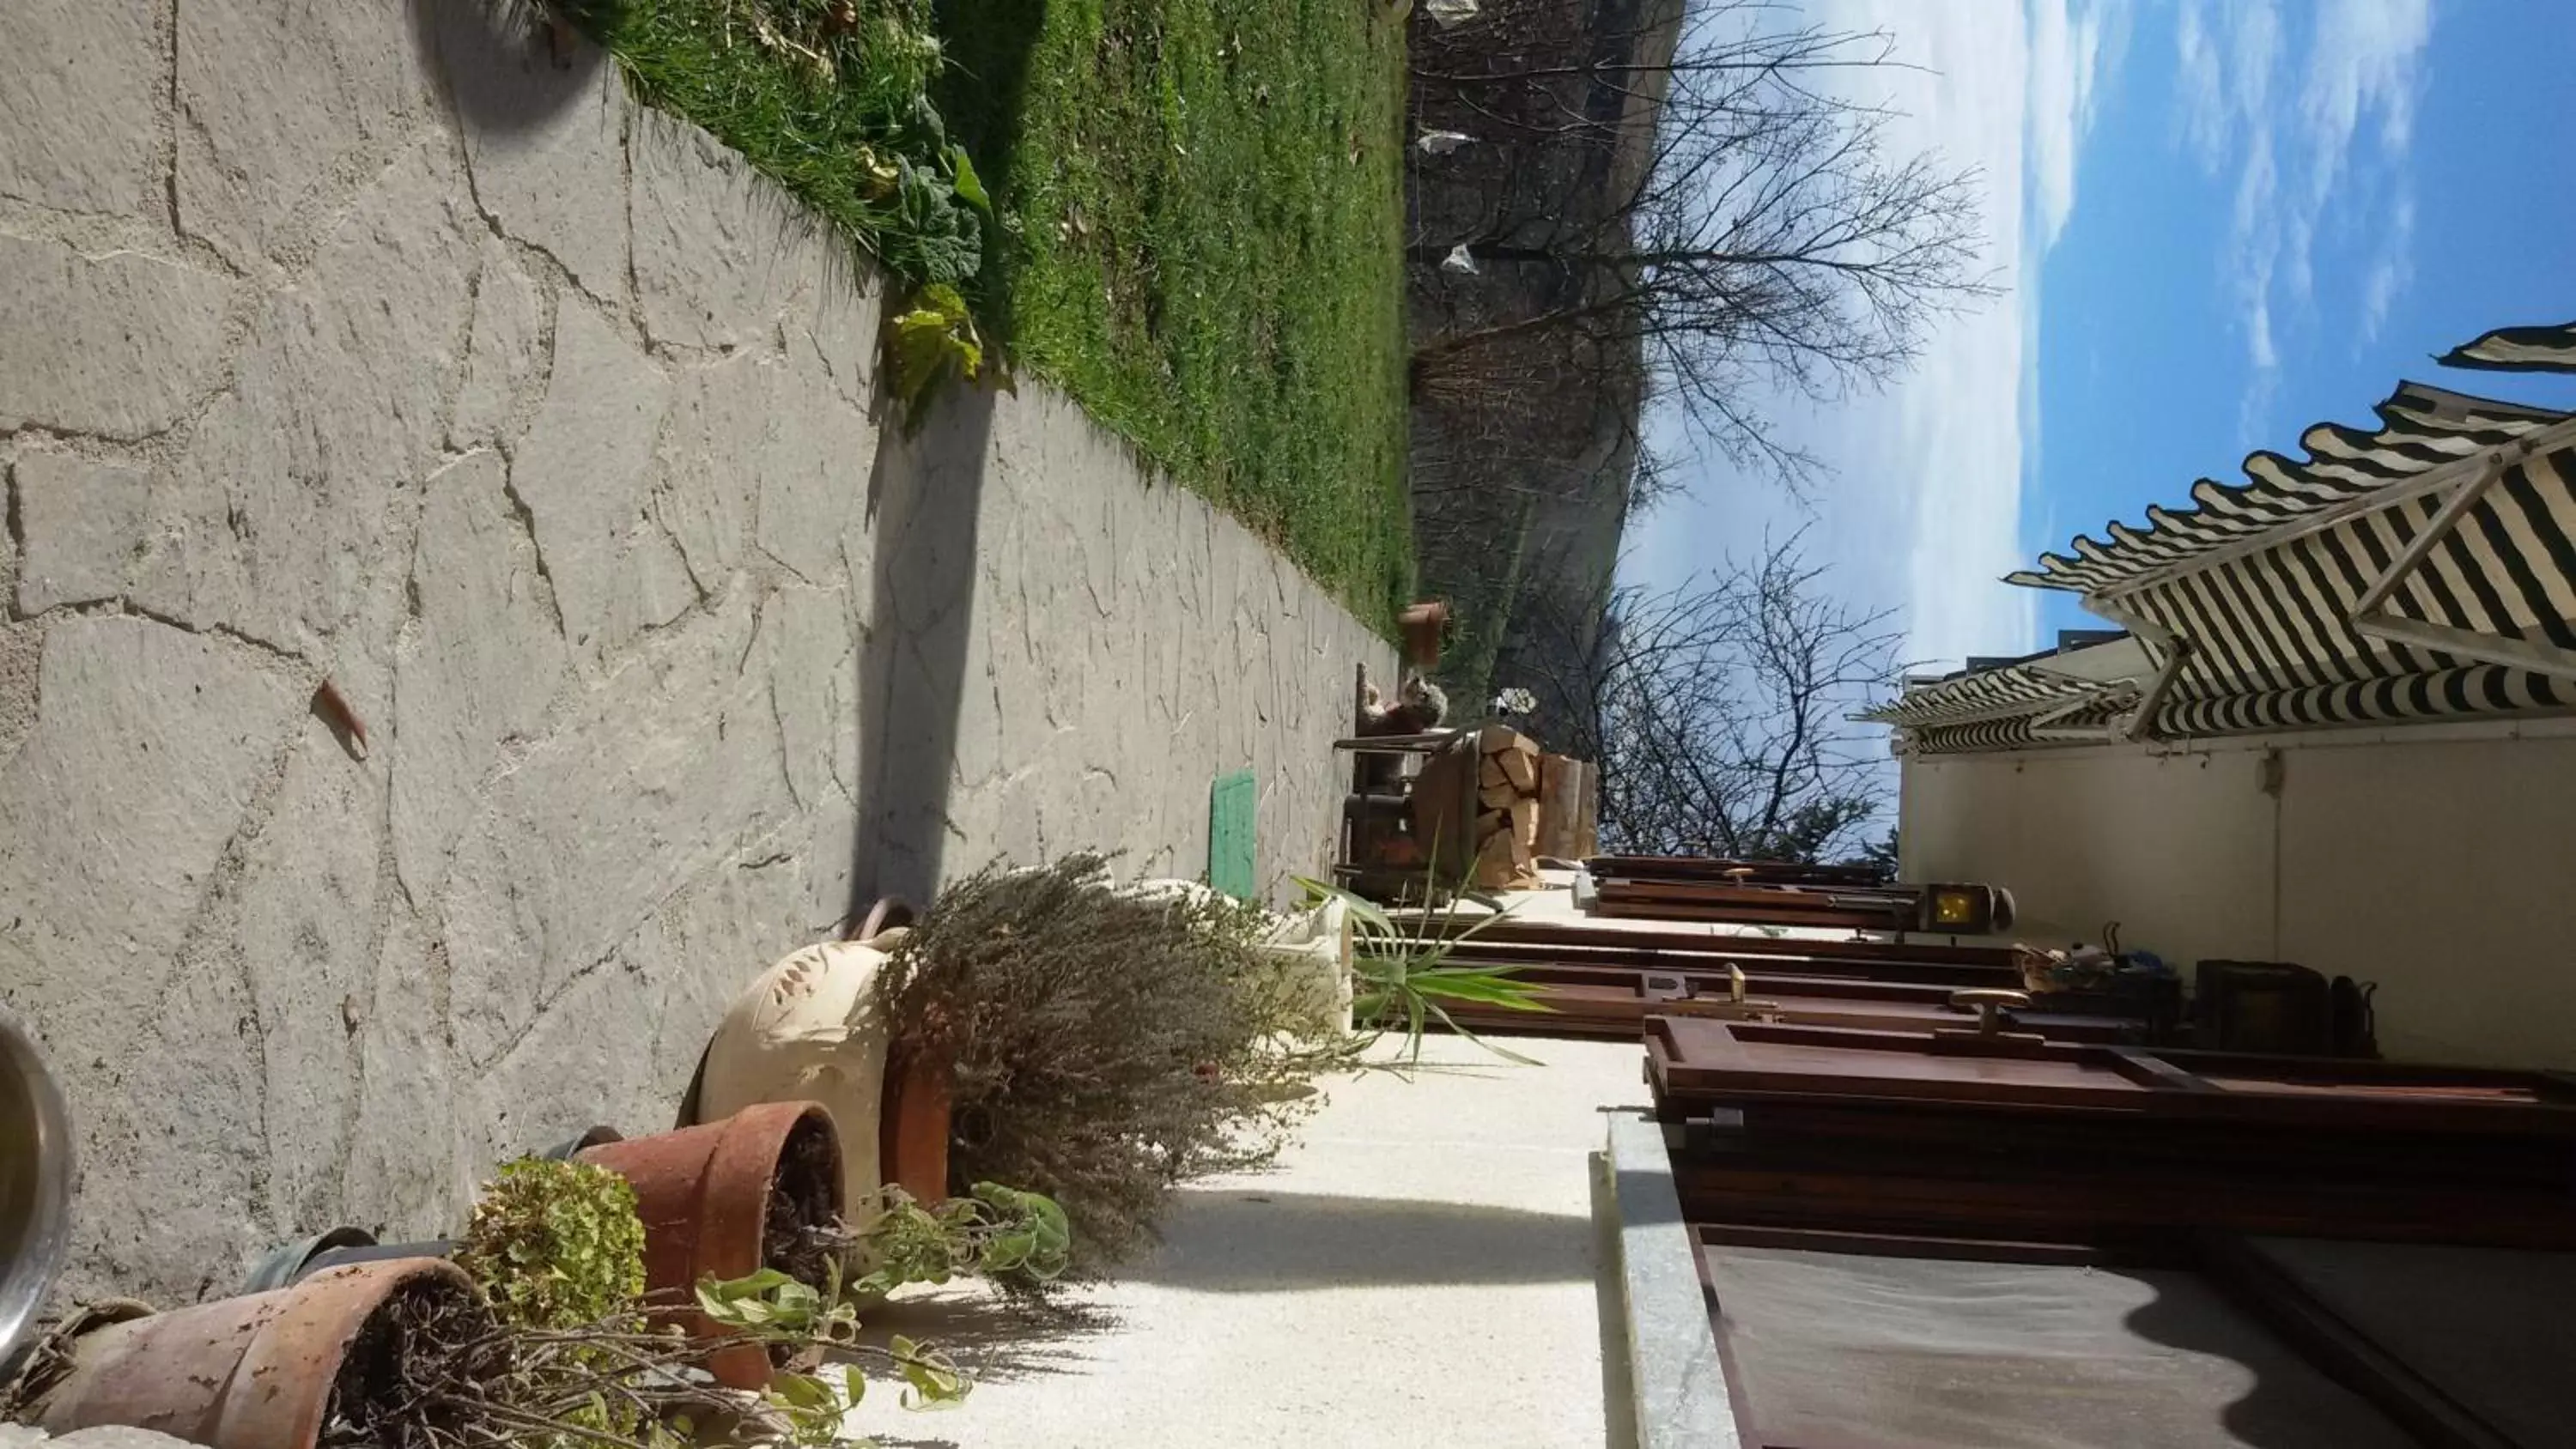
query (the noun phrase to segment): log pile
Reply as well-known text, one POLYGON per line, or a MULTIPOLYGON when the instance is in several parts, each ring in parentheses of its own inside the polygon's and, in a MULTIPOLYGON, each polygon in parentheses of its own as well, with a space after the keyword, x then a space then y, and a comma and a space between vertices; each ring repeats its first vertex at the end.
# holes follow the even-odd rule
POLYGON ((1534 889, 1542 883, 1535 864, 1542 857, 1578 859, 1589 852, 1592 789, 1588 765, 1565 757, 1545 755, 1534 741, 1506 726, 1486 726, 1477 736, 1477 810, 1472 831, 1474 885, 1487 890, 1534 889))

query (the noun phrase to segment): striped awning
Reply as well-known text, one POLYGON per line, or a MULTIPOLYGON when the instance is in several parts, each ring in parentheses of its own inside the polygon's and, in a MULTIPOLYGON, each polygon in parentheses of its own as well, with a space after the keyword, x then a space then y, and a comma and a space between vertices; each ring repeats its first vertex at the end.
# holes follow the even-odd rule
POLYGON ((2576 322, 2554 326, 2500 328, 2448 353, 2438 360, 2446 367, 2503 371, 2576 371, 2576 322))
POLYGON ((1909 747, 1915 753, 1948 753, 2014 750, 2080 743, 2102 743, 2116 736, 2111 733, 2139 701, 2137 689, 2101 691, 2066 708, 2043 714, 2029 714, 1907 728, 1909 747))
POLYGON ((1976 727, 1978 739, 1993 736, 1990 725, 2027 731, 2074 719, 2090 724, 2135 702, 2140 681, 2152 674, 2155 664, 2134 638, 2123 634, 2101 642, 2059 649, 1918 684, 1894 702, 1861 717, 1918 732, 1976 727))
MULTIPOLYGON (((2097 687, 2084 699, 2111 729, 2074 727, 2088 715, 2006 669, 1923 686, 1874 716, 1902 728, 1913 750, 1999 749, 2115 733, 2190 736, 2576 707, 2576 423, 2565 413, 2408 382, 2376 407, 2376 428, 2321 424, 2302 435, 2303 457, 2258 451, 2246 460, 2244 482, 2199 481, 2187 508, 2150 508, 2144 525, 2111 524, 2102 540, 2080 537, 2009 581, 2081 594, 2090 609, 2138 634, 2155 657, 2154 677, 2123 693, 2097 687), (2030 695, 2030 710, 2005 708, 2017 691, 2030 695)), ((2445 364, 2494 370, 2576 370, 2576 326, 2499 329, 2445 355, 2445 364)))

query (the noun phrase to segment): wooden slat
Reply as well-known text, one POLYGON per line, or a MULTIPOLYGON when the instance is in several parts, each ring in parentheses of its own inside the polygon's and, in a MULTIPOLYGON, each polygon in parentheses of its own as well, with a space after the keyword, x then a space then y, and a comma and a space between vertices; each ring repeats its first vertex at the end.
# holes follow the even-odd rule
POLYGON ((1614 876, 1635 879, 1699 880, 1726 881, 1738 878, 1732 872, 1752 872, 1743 878, 1755 883, 1814 883, 1877 887, 1888 883, 1873 867, 1828 865, 1712 857, 1592 856, 1586 867, 1597 879, 1614 876))
POLYGON ((2091 1242, 2198 1227, 2239 1233, 2552 1249, 2576 1248, 2576 1221, 2561 1195, 2469 1189, 2361 1187, 2341 1182, 2304 1183, 2173 1172, 2016 1177, 1991 1171, 1977 1176, 1925 1176, 1876 1171, 1805 1170, 1692 1159, 1676 1162, 1676 1179, 1687 1218, 1856 1231, 2025 1236, 2057 1241, 2091 1242))
POLYGON ((1872 940, 1825 941, 1746 935, 1730 935, 1687 929, 1659 931, 1651 928, 1593 925, 1576 920, 1545 920, 1505 917, 1497 921, 1465 915, 1452 921, 1433 920, 1431 934, 1452 934, 1473 927, 1481 943, 1589 946, 1624 949, 1714 952, 1751 956, 1798 956, 1827 955, 1846 960, 1890 960, 1978 964, 2016 969, 2017 955, 2010 946, 1960 945, 1939 940, 1899 942, 1872 940))
MULTIPOLYGON (((2023 980, 2018 968, 1943 960, 1913 961, 1875 957, 1849 959, 1834 942, 1805 942, 1810 953, 1740 952, 1730 949, 1696 952, 1529 945, 1478 937, 1453 943, 1449 959, 1531 967, 1569 966, 1665 970, 1723 975, 1733 966, 1754 974, 1793 975, 1811 979, 1908 984, 1945 993, 1966 986, 2021 987, 2023 980)), ((2078 993, 2039 993, 2087 1000, 2078 993)))
MULTIPOLYGON (((1705 994, 1698 998, 1664 999, 1649 993, 1645 983, 1652 972, 1516 973, 1516 979, 1536 987, 1535 999, 1549 1009, 1544 1015, 1470 1003, 1451 1003, 1445 1007, 1460 1024, 1477 1031, 1635 1038, 1647 1017, 1656 1013, 1730 1020, 1756 1013, 1789 1025, 1918 1035, 1966 1024, 1972 1018, 1950 1007, 1939 993, 1929 1000, 1874 1000, 1781 993, 1747 983, 1751 1004, 1740 1007, 1726 999, 1723 983, 1698 983, 1705 994)), ((2132 1018, 2024 1013, 2016 1017, 2016 1028, 2060 1042, 2113 1044, 2138 1040, 2145 1023, 2132 1018)))
POLYGON ((1886 1257, 2077 1266, 2115 1266, 2127 1262, 2130 1257, 2089 1244, 1917 1234, 1871 1233, 1732 1223, 1690 1223, 1694 1238, 1702 1244, 1858 1254, 1886 1257))
MULTIPOLYGON (((2400 1096, 2371 1088, 2387 1075, 2374 1064, 2343 1064, 2310 1059, 2233 1057, 2233 1070, 2292 1073, 2311 1086, 2300 1092, 2180 1089, 2164 1073, 2148 1072, 2141 1082, 2134 1054, 2107 1047, 2043 1044, 1996 1056, 1913 1044, 1897 1034, 1847 1033, 1835 1039, 1819 1027, 1726 1026, 1694 1019, 1691 1034, 1673 1039, 1676 1050, 1663 1079, 1665 1091, 1697 1100, 1926 1100, 1957 1106, 2029 1106, 2098 1112, 2113 1117, 2147 1114, 2254 1123, 2451 1134, 2525 1134, 2576 1139, 2576 1107, 2524 1099, 2421 1095, 2441 1069, 2405 1068, 2412 1090, 2400 1096), (2357 1067, 2349 1087, 2319 1086, 2339 1064, 2357 1067)), ((2183 1066, 2184 1074, 2206 1080, 2211 1074, 2205 1060, 2188 1053, 2154 1053, 2183 1066)), ((2484 1089, 2497 1074, 2480 1069, 2458 1069, 2462 1084, 2484 1089)))
POLYGON ((2211 1092, 2219 1089, 2206 1080, 2151 1053, 2118 1050, 2108 1059, 2116 1071, 2141 1085, 2193 1092, 2211 1092))
POLYGON ((1599 765, 1595 762, 1582 762, 1582 781, 1579 787, 1579 810, 1575 854, 1587 857, 1598 849, 1597 811, 1599 780, 1599 765))
POLYGON ((1538 855, 1565 858, 1577 856, 1582 770, 1581 763, 1560 755, 1545 755, 1540 761, 1540 802, 1539 829, 1535 847, 1538 855))
POLYGON ((1888 928, 1888 917, 1880 912, 1835 910, 1827 908, 1764 910, 1731 906, 1708 906, 1647 902, 1618 902, 1604 899, 1595 906, 1593 913, 1606 918, 1777 925, 1827 929, 1872 930, 1888 928))

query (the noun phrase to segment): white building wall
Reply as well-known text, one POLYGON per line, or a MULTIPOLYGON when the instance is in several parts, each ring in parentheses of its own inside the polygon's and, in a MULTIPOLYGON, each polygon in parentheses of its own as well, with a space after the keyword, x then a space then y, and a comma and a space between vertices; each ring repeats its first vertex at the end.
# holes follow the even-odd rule
POLYGON ((1914 757, 1903 763, 1901 853, 1904 878, 1990 880, 2014 890, 2030 941, 2100 939, 2103 923, 2119 921, 2124 945, 2152 950, 2184 970, 2201 958, 2280 959, 2378 984, 2378 1038, 2389 1057, 2576 1069, 2576 721, 2326 732, 2175 747, 2102 746, 1995 755, 1914 757))

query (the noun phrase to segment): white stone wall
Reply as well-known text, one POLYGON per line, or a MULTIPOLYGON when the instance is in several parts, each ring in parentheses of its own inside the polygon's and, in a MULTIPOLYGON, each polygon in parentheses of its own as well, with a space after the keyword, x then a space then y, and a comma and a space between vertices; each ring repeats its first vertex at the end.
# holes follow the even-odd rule
POLYGON ((0 588, 0 995, 40 1032, 73 1100, 85 1162, 71 1292, 122 1290, 172 1300, 225 1291, 266 1244, 345 1221, 399 1235, 452 1229, 491 1162, 604 1121, 634 1132, 663 1126, 730 991, 882 887, 917 893, 1004 850, 1027 859, 1097 845, 1188 875, 1203 867, 1209 779, 1241 764, 1261 771, 1264 867, 1313 870, 1340 802, 1326 748, 1345 721, 1351 665, 1389 666, 1389 651, 1231 520, 1144 475, 1125 449, 1044 388, 954 400, 913 440, 879 424, 876 284, 732 154, 694 130, 632 105, 597 55, 561 66, 485 35, 475 0, 11 0, 0 8, 0 463, 9 485, 0 588), (361 753, 313 705, 326 678, 366 727, 361 753))
POLYGON ((2375 984, 2376 1037, 2391 1059, 2576 1071, 2576 977, 2566 944, 2576 913, 2567 885, 2568 822, 2576 817, 2576 719, 2509 719, 2312 731, 2161 746, 2074 746, 2017 753, 1909 756, 1902 770, 1901 843, 1906 880, 1993 880, 2014 890, 2026 940, 2099 940, 2104 922, 2118 921, 2124 947, 2151 950, 2185 973, 2203 959, 2278 960, 2375 984))

